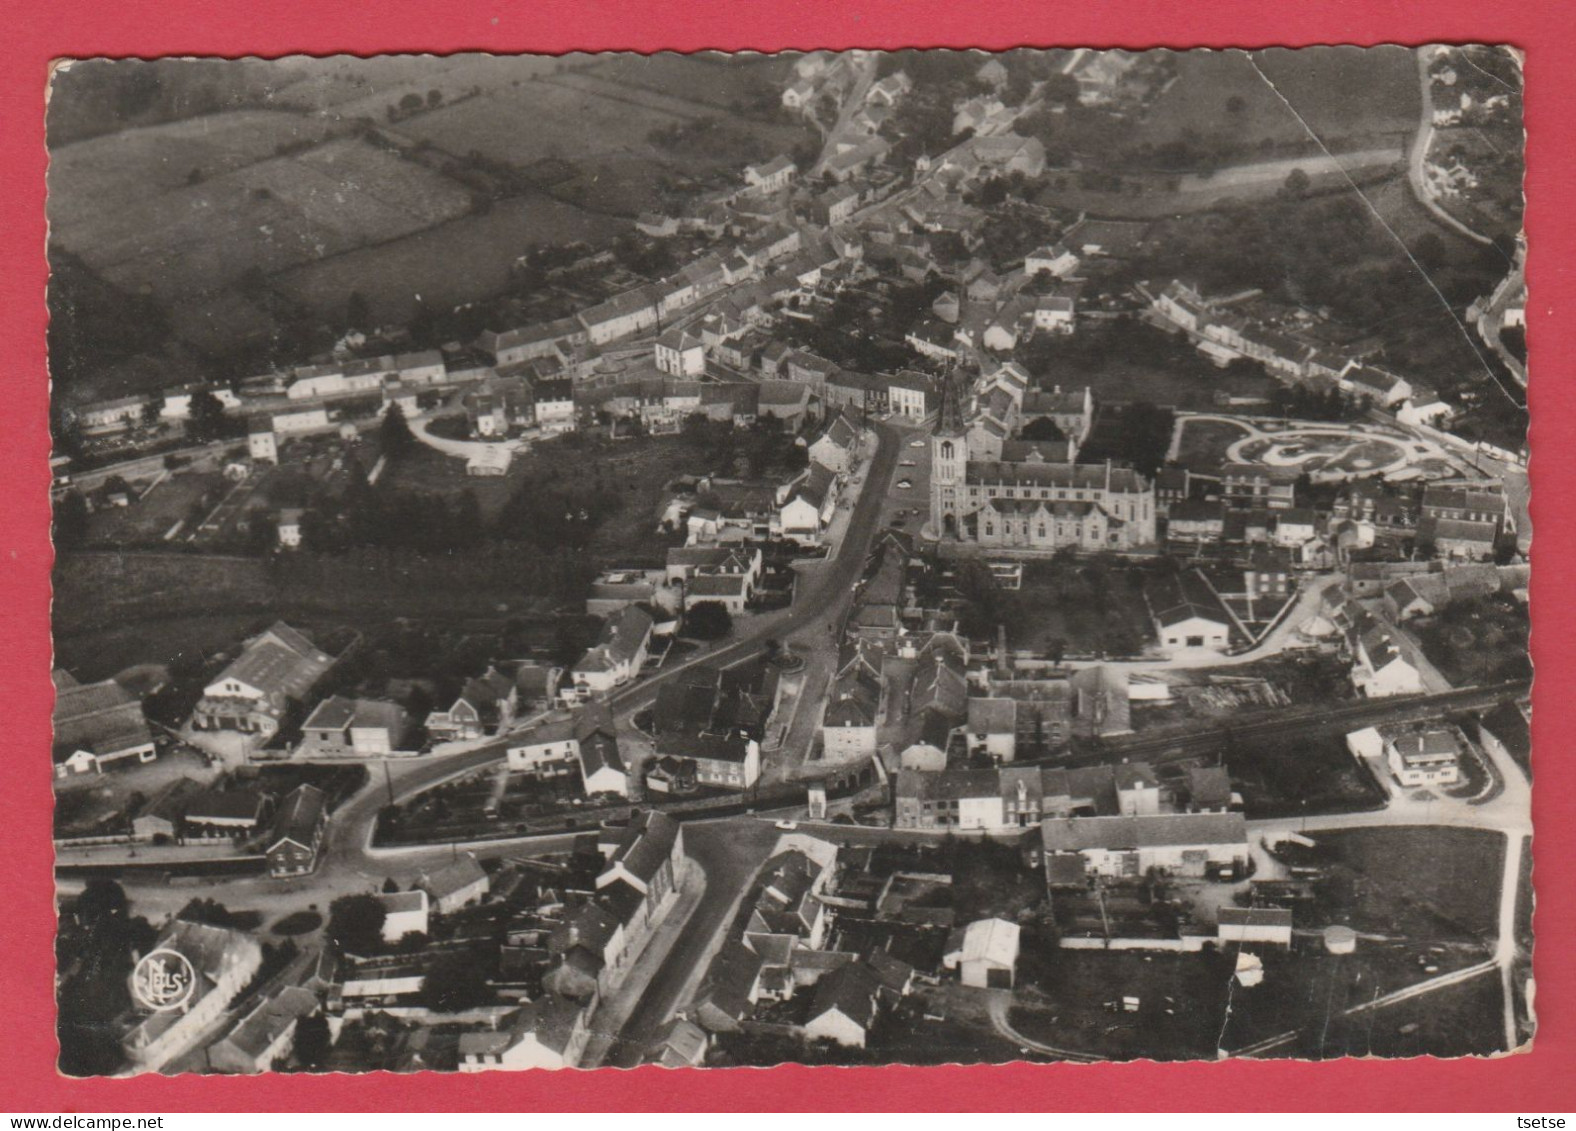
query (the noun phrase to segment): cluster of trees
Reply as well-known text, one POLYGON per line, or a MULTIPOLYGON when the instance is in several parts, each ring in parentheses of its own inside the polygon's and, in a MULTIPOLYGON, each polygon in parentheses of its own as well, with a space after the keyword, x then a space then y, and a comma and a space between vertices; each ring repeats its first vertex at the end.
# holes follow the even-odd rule
POLYGON ((1308 385, 1278 385, 1269 393, 1273 413, 1295 419, 1330 421, 1344 421, 1357 419, 1364 415, 1368 406, 1366 399, 1351 396, 1332 386, 1326 389, 1318 389, 1308 385))
POLYGON ((1174 413, 1170 410, 1142 400, 1128 404, 1103 407, 1095 428, 1079 453, 1080 462, 1099 462, 1109 459, 1114 463, 1130 465, 1144 475, 1152 477, 1165 459, 1174 425, 1174 413))
POLYGON ((655 149, 674 154, 715 159, 718 153, 729 153, 736 162, 752 163, 768 159, 773 155, 765 141, 758 135, 740 130, 721 118, 705 116, 654 128, 647 134, 647 141, 655 149))
POLYGON ((158 934, 145 918, 132 915, 125 890, 115 881, 92 878, 61 913, 56 936, 57 969, 62 975, 57 995, 57 1031, 60 1042, 60 1071, 71 1076, 110 1075, 122 1069, 124 1058, 116 1037, 116 1019, 131 1007, 129 979, 137 954, 148 952, 158 934))
POLYGON ((798 442, 798 438, 779 421, 771 417, 760 418, 746 430, 735 428, 730 422, 712 420, 703 414, 692 414, 683 423, 683 436, 699 450, 701 461, 719 474, 761 478, 771 474, 785 474, 802 470, 808 463, 808 448, 798 442))
POLYGON ((437 89, 430 89, 425 97, 415 92, 406 93, 397 103, 388 103, 385 113, 387 121, 393 123, 409 117, 424 110, 435 109, 443 103, 443 93, 437 89))

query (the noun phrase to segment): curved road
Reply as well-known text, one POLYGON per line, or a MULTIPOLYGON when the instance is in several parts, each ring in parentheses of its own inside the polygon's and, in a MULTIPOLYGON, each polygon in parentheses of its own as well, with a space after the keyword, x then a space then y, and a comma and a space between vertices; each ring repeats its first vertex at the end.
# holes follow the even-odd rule
MULTIPOLYGON (((283 913, 315 903, 323 907, 337 895, 370 890, 388 876, 406 880, 452 857, 458 849, 450 843, 394 849, 371 849, 371 833, 379 810, 439 784, 501 761, 510 738, 502 737, 458 754, 373 766, 370 782, 337 809, 328 831, 318 869, 310 876, 285 881, 266 877, 218 878, 176 888, 128 877, 122 882, 146 907, 176 909, 195 894, 210 895, 234 906, 283 913)), ((623 688, 608 698, 616 714, 630 713, 653 701, 659 688, 694 664, 731 665, 755 655, 769 637, 778 638, 842 621, 878 525, 883 500, 889 489, 901 445, 900 432, 884 423, 872 422, 878 443, 836 557, 803 570, 793 605, 784 617, 773 617, 728 644, 623 688)), ((576 839, 575 834, 554 834, 487 843, 489 855, 512 851, 550 852, 568 850, 576 839)))

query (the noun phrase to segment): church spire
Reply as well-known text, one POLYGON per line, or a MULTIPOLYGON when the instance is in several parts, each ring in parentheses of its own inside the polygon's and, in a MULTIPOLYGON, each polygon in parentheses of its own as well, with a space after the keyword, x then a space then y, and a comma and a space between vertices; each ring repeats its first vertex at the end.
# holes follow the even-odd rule
POLYGON ((964 431, 964 417, 961 389, 950 366, 942 378, 941 402, 935 434, 947 436, 961 436, 964 431))

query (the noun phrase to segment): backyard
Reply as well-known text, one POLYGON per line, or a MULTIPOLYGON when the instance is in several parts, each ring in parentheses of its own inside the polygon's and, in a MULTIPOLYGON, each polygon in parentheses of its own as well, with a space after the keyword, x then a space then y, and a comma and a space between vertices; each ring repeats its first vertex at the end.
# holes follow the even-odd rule
POLYGON ((1348 751, 1341 735, 1287 732, 1272 740, 1246 742, 1235 739, 1228 727, 1223 734, 1223 759, 1244 801, 1245 814, 1252 819, 1370 810, 1382 807, 1386 799, 1385 791, 1348 751))
POLYGON ((1098 558, 1025 562, 1021 589, 1014 591, 994 591, 991 617, 1007 627, 1009 646, 1014 649, 1055 656, 1060 651, 1069 656, 1131 656, 1141 651, 1154 634, 1141 588, 1152 571, 1145 567, 1112 563, 1098 558))
POLYGON ((1510 594, 1499 594, 1487 597, 1458 600, 1442 608, 1436 615, 1416 623, 1414 635, 1420 642, 1426 657, 1454 687, 1523 678, 1531 675, 1531 662, 1528 645, 1530 623, 1527 607, 1510 594))

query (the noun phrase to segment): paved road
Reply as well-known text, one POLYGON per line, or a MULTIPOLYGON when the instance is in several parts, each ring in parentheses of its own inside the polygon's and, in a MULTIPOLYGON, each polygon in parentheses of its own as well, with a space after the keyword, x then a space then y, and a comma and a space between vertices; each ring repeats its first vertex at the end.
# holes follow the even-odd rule
POLYGON ((1525 286, 1525 265, 1519 254, 1513 269, 1494 291, 1479 313, 1475 324, 1479 335, 1500 359, 1520 386, 1525 390, 1528 380, 1526 367, 1519 358, 1506 347, 1501 337, 1506 308, 1513 302, 1523 298, 1525 286))
POLYGON ((759 821, 739 819, 685 825, 685 850, 705 874, 705 892, 651 979, 604 1062, 619 1067, 637 1066, 659 1028, 689 999, 711 958, 725 938, 727 926, 753 878, 780 836, 771 826, 759 821))
POLYGON ((822 152, 810 175, 820 176, 828 159, 836 154, 835 146, 840 141, 858 142, 865 139, 862 131, 851 131, 851 120, 863 105, 870 89, 875 80, 877 61, 873 54, 864 60, 862 72, 843 100, 836 120, 826 134, 822 152))
MULTIPOLYGON (((312 904, 324 907, 336 896, 375 888, 386 876, 406 880, 454 855, 450 843, 399 849, 371 849, 370 840, 376 816, 383 807, 502 760, 510 738, 502 737, 461 753, 373 766, 369 784, 338 807, 330 824, 319 868, 312 876, 286 881, 262 877, 206 880, 174 891, 162 884, 126 880, 127 889, 135 889, 140 911, 173 910, 195 895, 217 897, 231 906, 283 913, 312 904)), ((684 664, 668 668, 610 696, 610 706, 618 715, 637 710, 653 700, 661 686, 694 663, 732 665, 758 652, 767 637, 787 637, 802 631, 821 632, 844 616, 877 528, 882 504, 895 469, 901 437, 893 427, 876 422, 877 447, 835 558, 806 568, 787 616, 765 619, 740 638, 684 664)), ((488 855, 510 850, 542 853, 568 850, 576 838, 568 834, 488 843, 488 855)))
POLYGON ((1411 147, 1408 160, 1408 179, 1415 196, 1436 219, 1461 235, 1475 242, 1486 245, 1493 243, 1489 237, 1472 229, 1441 206, 1427 188, 1424 177, 1424 165, 1434 137, 1432 83, 1428 68, 1433 52, 1427 49, 1415 51, 1421 87, 1421 115, 1419 128, 1411 147))

